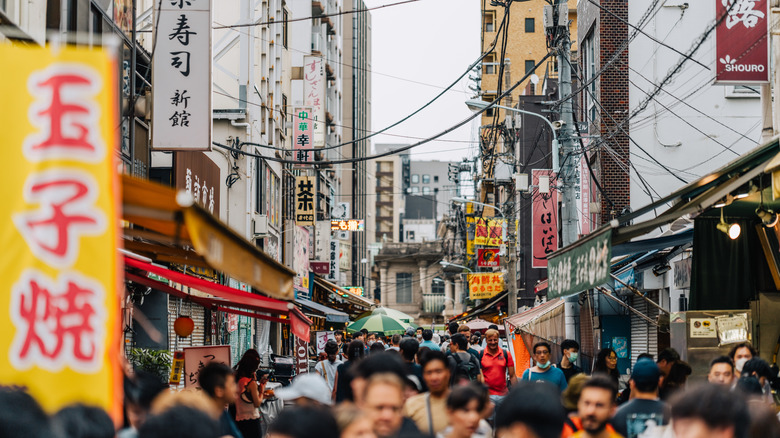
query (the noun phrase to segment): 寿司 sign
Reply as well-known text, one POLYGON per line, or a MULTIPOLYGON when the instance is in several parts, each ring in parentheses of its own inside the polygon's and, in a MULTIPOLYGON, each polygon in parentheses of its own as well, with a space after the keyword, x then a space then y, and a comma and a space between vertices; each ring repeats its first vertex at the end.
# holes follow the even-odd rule
POLYGON ((3 122, 3 146, 0 150, 0 161, 8 164, 0 176, 4 193, 4 207, 0 213, 0 246, 4 250, 0 256, 0 312, 5 316, 0 321, 0 385, 23 387, 50 412, 76 402, 105 408, 117 421, 122 416, 121 325, 119 306, 122 290, 121 261, 118 256, 119 232, 116 163, 118 115, 117 59, 111 50, 64 47, 53 50, 28 46, 0 45, 0 59, 13 60, 0 65, 0 102, 0 118, 3 122))
POLYGON ((715 0, 716 20, 720 20, 716 28, 716 83, 725 84, 768 83, 769 79, 768 8, 768 0, 715 0))

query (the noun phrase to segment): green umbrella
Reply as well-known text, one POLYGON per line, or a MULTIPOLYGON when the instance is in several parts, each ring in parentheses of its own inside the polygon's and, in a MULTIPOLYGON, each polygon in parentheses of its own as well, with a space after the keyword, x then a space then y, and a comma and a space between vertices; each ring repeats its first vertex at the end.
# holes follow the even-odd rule
POLYGON ((396 319, 387 315, 381 314, 372 314, 372 315, 359 319, 347 326, 347 332, 352 333, 358 332, 364 328, 370 332, 381 332, 386 335, 401 334, 405 332, 406 328, 411 326, 407 323, 396 319))
POLYGON ((403 322, 409 323, 413 323, 414 318, 409 315, 397 310, 385 307, 378 307, 372 311, 372 314, 382 314, 386 315, 403 322))

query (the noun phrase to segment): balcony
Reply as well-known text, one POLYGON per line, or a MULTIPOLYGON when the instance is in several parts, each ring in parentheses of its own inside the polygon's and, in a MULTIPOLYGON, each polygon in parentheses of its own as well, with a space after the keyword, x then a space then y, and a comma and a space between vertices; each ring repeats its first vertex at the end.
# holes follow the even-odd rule
POLYGON ((440 314, 444 311, 445 307, 445 294, 422 294, 422 303, 421 307, 422 313, 431 314, 440 314))
POLYGON ((321 54, 325 49, 325 42, 321 32, 312 32, 311 52, 314 54, 321 54))
POLYGON ((312 0, 312 16, 316 17, 320 15, 324 12, 323 6, 321 1, 314 0, 313 2, 312 0))

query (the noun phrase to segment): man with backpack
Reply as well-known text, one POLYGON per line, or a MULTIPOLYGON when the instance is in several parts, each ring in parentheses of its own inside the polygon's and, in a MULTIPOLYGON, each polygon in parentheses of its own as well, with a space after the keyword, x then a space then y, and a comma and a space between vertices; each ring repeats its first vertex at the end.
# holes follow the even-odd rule
POLYGON ((486 331, 485 335, 486 341, 486 348, 480 354, 480 364, 484 378, 484 382, 488 387, 491 400, 498 405, 508 391, 507 382, 507 373, 512 384, 516 383, 516 377, 513 359, 507 350, 500 348, 499 343, 499 331, 491 329, 486 331))
POLYGON ((459 384, 465 382, 473 381, 484 382, 484 377, 482 373, 478 358, 468 352, 468 342, 466 338, 463 334, 458 333, 452 336, 450 344, 450 348, 451 354, 448 358, 452 372, 452 380, 454 384, 459 384))

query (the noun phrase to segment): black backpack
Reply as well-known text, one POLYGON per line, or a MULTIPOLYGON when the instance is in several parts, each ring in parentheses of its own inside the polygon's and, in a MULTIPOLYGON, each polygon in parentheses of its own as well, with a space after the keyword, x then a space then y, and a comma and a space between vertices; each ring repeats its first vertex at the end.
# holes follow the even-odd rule
MULTIPOLYGON (((507 360, 508 354, 507 350, 502 348, 501 350, 506 364, 508 368, 508 358, 507 360)), ((480 366, 482 366, 482 360, 484 355, 485 349, 484 349, 479 352, 479 358, 480 366)))
POLYGON ((469 354, 469 361, 464 361, 457 352, 452 355, 456 363, 455 372, 455 381, 467 380, 470 381, 477 381, 480 373, 480 366, 472 360, 473 356, 469 354))

